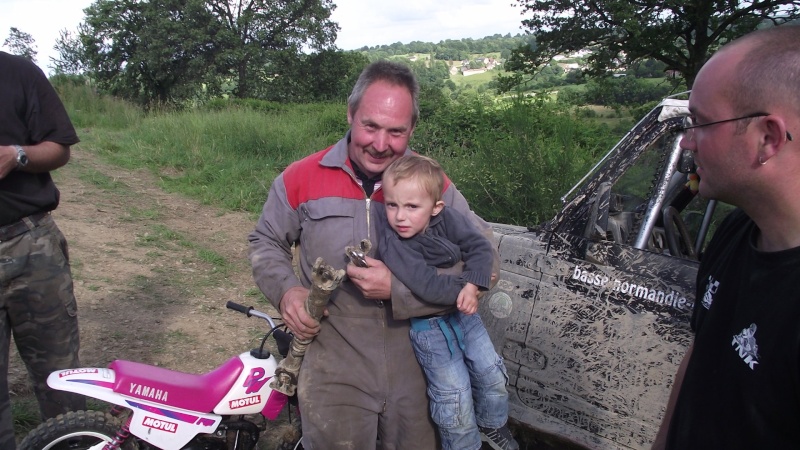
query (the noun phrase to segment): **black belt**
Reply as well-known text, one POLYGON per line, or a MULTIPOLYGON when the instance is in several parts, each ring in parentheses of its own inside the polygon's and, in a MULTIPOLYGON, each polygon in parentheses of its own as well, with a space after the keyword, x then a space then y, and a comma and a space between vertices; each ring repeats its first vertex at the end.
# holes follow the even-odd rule
POLYGON ((43 212, 28 216, 13 223, 0 227, 0 242, 7 241, 24 233, 28 232, 32 228, 27 224, 25 219, 28 219, 35 226, 39 226, 42 220, 50 214, 49 212, 43 212))

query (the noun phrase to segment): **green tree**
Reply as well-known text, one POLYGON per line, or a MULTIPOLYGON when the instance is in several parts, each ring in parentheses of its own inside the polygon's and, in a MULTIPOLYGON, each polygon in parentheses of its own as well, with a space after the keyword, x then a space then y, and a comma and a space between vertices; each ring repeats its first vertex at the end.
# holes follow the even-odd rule
POLYGON ((280 60, 276 60, 275 71, 264 86, 263 92, 259 92, 257 96, 268 100, 280 102, 297 102, 301 103, 323 101, 334 101, 345 102, 358 76, 369 61, 366 56, 359 52, 334 50, 325 50, 320 52, 307 55, 287 52, 282 54, 280 60))
POLYGON ((327 49, 332 49, 339 29, 338 25, 330 20, 331 14, 336 7, 331 0, 205 0, 207 5, 223 28, 219 44, 223 50, 223 59, 227 64, 220 64, 220 70, 232 73, 237 81, 236 95, 241 98, 248 98, 251 84, 259 82, 265 74, 264 69, 270 72, 270 57, 276 52, 294 51, 298 53, 306 48, 319 51, 327 49))
POLYGON ((505 90, 519 83, 557 55, 587 49, 593 52, 588 58, 589 72, 593 75, 603 75, 609 70, 641 59, 652 58, 681 73, 688 86, 692 85, 697 72, 710 54, 722 44, 767 24, 778 25, 800 17, 800 1, 794 0, 747 1, 691 0, 682 1, 644 0, 633 2, 626 0, 609 0, 602 2, 590 0, 517 0, 522 8, 522 15, 529 16, 522 24, 535 34, 536 44, 516 48, 505 69, 513 74, 504 78, 502 83, 505 90))
MULTIPOLYGON (((58 52, 58 57, 51 57, 51 63, 56 74, 63 74, 76 75, 84 73, 87 69, 84 62, 87 61, 80 38, 79 33, 72 32, 62 28, 53 48, 58 52)), ((78 28, 85 27, 85 24, 81 24, 78 28)))
POLYGON ((31 61, 36 62, 37 51, 34 39, 30 34, 21 31, 14 27, 11 26, 9 36, 4 40, 3 45, 9 49, 11 54, 18 55, 26 58, 31 61))
POLYGON ((201 93, 214 94, 227 84, 236 97, 249 97, 253 86, 265 83, 268 75, 274 71, 272 58, 279 58, 283 52, 298 53, 304 48, 323 48, 334 42, 338 27, 328 19, 334 6, 330 0, 98 0, 86 10, 85 26, 79 33, 86 61, 101 87, 113 94, 145 103, 174 103, 194 98, 201 93))
POLYGON ((649 58, 647 59, 643 59, 633 63, 629 68, 628 73, 632 74, 638 78, 660 78, 665 76, 666 65, 662 62, 649 58))
POLYGON ((440 60, 424 61, 415 61, 410 63, 410 66, 415 74, 421 86, 430 86, 439 89, 444 88, 446 80, 449 80, 450 76, 449 68, 446 62, 440 60))
POLYGON ((430 53, 433 51, 434 47, 433 43, 427 43, 419 41, 413 41, 407 45, 409 52, 416 53, 430 53))
POLYGON ((582 84, 586 82, 585 76, 584 72, 580 69, 572 69, 565 72, 564 83, 567 85, 571 85, 582 84))
POLYGON ((213 21, 211 15, 202 0, 98 0, 85 10, 85 21, 79 32, 87 67, 92 67, 91 74, 97 81, 100 87, 109 93, 146 104, 156 103, 169 104, 193 97, 205 83, 212 87, 217 84, 212 76, 215 59, 221 50, 215 39, 222 31, 221 26, 213 21))
POLYGON ((309 93, 312 101, 338 101, 345 102, 351 92, 352 88, 361 72, 370 62, 362 53, 327 50, 323 51, 309 55, 306 74, 315 74, 311 76, 304 76, 309 80, 310 88, 309 93))
POLYGON ((621 76, 619 77, 604 77, 593 80, 587 83, 583 99, 590 104, 608 106, 616 109, 637 107, 648 102, 661 99, 669 93, 671 86, 664 84, 654 85, 643 81, 632 76, 621 76))

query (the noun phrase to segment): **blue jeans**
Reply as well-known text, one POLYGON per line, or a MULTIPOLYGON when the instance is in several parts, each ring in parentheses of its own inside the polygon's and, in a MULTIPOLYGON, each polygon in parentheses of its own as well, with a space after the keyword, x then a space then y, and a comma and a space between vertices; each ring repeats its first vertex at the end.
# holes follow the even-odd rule
POLYGON ((501 357, 495 352, 494 347, 478 314, 468 315, 455 312, 449 315, 425 319, 412 319, 410 335, 415 354, 427 377, 431 417, 438 427, 443 449, 476 450, 482 447, 478 427, 498 428, 506 424, 508 412, 507 373, 501 357))

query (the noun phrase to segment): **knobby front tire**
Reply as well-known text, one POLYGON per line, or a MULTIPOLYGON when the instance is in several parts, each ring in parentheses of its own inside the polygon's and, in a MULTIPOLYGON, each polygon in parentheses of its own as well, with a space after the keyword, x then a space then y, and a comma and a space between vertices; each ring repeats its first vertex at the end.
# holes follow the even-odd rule
MULTIPOLYGON (((17 450, 85 450, 100 442, 110 442, 122 425, 119 420, 107 413, 100 411, 76 411, 66 413, 50 419, 40 425, 29 433, 19 445, 17 450)), ((138 448, 133 438, 130 438, 120 447, 125 450, 134 450, 138 448)))

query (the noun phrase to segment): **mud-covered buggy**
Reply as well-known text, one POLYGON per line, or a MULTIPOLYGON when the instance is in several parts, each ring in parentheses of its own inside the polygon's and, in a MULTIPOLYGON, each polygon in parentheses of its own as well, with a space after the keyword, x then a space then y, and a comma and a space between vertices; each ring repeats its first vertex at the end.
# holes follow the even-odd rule
POLYGON ((535 228, 493 224, 501 261, 500 283, 483 300, 480 312, 498 352, 503 356, 509 373, 510 417, 518 433, 547 441, 557 448, 573 446, 596 449, 649 448, 661 422, 676 370, 692 338, 689 322, 695 298, 694 289, 699 257, 714 228, 731 207, 695 196, 698 184, 691 152, 680 149, 683 116, 688 115, 688 101, 669 97, 651 111, 564 197, 564 207, 555 218, 535 228))

